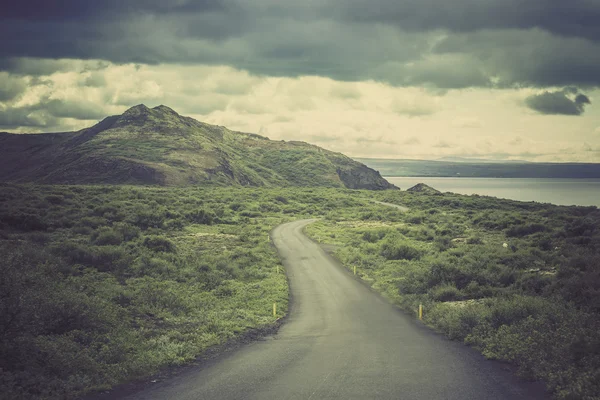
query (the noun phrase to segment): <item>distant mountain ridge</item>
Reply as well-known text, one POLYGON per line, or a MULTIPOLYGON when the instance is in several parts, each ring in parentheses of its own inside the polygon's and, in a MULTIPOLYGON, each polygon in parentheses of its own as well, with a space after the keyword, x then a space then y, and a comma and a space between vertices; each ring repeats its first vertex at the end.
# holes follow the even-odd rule
POLYGON ((142 104, 129 108, 124 114, 108 117, 91 127, 74 132, 32 134, 20 134, 0 133, 0 182, 29 182, 45 184, 138 184, 177 185, 206 184, 249 186, 322 186, 380 190, 395 188, 376 171, 346 156, 303 142, 273 141, 259 135, 232 131, 224 127, 207 124, 179 114, 165 105, 149 108, 142 104))
POLYGON ((574 179, 589 178, 600 179, 600 164, 588 163, 552 163, 518 162, 497 163, 483 162, 469 162, 465 161, 455 162, 435 160, 378 159, 374 158, 356 158, 356 160, 380 172, 383 176, 392 177, 468 177, 473 178, 477 177, 488 178, 555 178, 574 179))
POLYGON ((436 161, 458 163, 465 163, 488 164, 527 164, 531 162, 522 160, 498 160, 494 159, 474 158, 463 157, 449 156, 445 156, 447 157, 442 157, 435 160, 436 161))

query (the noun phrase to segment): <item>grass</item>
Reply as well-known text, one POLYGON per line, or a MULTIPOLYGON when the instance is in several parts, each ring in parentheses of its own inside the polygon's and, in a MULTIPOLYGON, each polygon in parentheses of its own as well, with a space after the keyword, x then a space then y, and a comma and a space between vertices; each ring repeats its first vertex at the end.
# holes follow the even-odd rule
POLYGON ((283 222, 315 216, 319 221, 307 227, 307 234, 337 248, 335 255, 367 283, 411 314, 423 303, 425 323, 454 339, 464 341, 488 356, 518 364, 521 376, 543 380, 558 399, 594 399, 600 392, 600 343, 597 333, 600 328, 600 212, 594 207, 564 207, 460 195, 429 196, 396 191, 370 192, 333 188, 171 188, 128 186, 43 186, 2 184, 0 192, 0 391, 6 399, 70 399, 192 360, 209 348, 250 330, 274 325, 272 303, 277 302, 278 318, 287 313, 288 286, 278 256, 268 240, 269 231, 283 222), (409 206, 409 212, 373 203, 372 199, 409 206))
POLYGON ((327 189, 296 189, 171 188, 122 186, 45 186, 0 184, 0 370, 0 391, 5 399, 65 399, 108 388, 122 382, 152 374, 164 367, 189 362, 211 346, 221 343, 246 331, 273 325, 272 304, 276 301, 279 318, 287 313, 288 287, 281 263, 267 236, 271 229, 283 222, 309 215, 323 215, 344 206, 358 208, 364 202, 353 199, 361 192, 327 189))
POLYGON ((518 366, 520 375, 526 378, 543 380, 557 399, 597 399, 600 394, 600 341, 597 334, 600 323, 600 212, 594 207, 562 207, 533 203, 525 203, 475 196, 471 197, 456 195, 431 196, 401 192, 383 192, 375 196, 380 200, 412 207, 408 213, 399 213, 381 208, 357 214, 345 213, 321 220, 307 227, 307 233, 314 238, 336 246, 335 256, 351 271, 356 266, 359 277, 398 306, 415 315, 420 303, 424 308, 424 322, 452 339, 464 341, 480 350, 486 357, 508 361, 518 366))

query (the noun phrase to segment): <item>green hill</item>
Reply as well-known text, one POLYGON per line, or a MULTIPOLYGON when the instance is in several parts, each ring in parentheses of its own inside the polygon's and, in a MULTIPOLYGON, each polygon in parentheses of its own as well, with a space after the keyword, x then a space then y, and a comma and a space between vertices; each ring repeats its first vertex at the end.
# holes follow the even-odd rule
POLYGON ((273 141, 259 135, 232 131, 224 127, 211 125, 181 115, 163 105, 151 109, 139 104, 120 115, 108 117, 92 127, 75 132, 32 134, 20 134, 0 133, 0 182, 30 182, 48 184, 148 184, 178 186, 200 184, 247 186, 319 186, 377 190, 394 188, 374 170, 339 153, 332 152, 304 142, 273 141))

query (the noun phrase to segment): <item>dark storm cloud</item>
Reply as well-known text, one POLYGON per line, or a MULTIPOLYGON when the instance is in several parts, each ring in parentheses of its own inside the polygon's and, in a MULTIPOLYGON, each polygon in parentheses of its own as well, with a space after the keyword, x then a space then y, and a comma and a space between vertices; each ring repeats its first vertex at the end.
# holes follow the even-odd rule
POLYGON ((510 86, 517 85, 542 87, 575 85, 580 87, 591 86, 600 86, 600 43, 595 43, 585 39, 577 38, 556 37, 546 32, 539 30, 522 31, 514 30, 491 30, 467 34, 449 35, 437 43, 432 50, 437 55, 454 55, 458 57, 470 57, 481 64, 487 75, 497 78, 500 86, 510 86))
POLYGON ((382 22, 397 26, 405 30, 418 31, 442 29, 452 32, 470 32, 487 29, 505 29, 516 28, 521 29, 540 28, 559 35, 584 37, 596 40, 600 38, 600 4, 595 0, 453 0, 373 0, 369 1, 357 0, 346 0, 340 10, 340 14, 347 19, 364 22, 382 22))
POLYGON ((319 75, 341 80, 377 79, 394 85, 426 85, 442 88, 486 87, 495 85, 560 86, 569 85, 600 86, 600 23, 600 3, 595 0, 390 0, 324 0, 320 1, 272 0, 187 0, 172 1, 152 0, 115 0, 95 1, 67 0, 59 3, 38 0, 14 2, 4 8, 0 16, 0 69, 17 73, 41 74, 63 66, 50 63, 35 68, 19 61, 20 57, 102 59, 118 63, 195 63, 228 65, 258 74, 280 76, 319 75))
POLYGON ((4 18, 28 21, 38 21, 59 20, 101 19, 107 16, 116 16, 142 12, 153 13, 163 13, 168 12, 183 13, 222 9, 222 2, 218 0, 172 0, 168 1, 160 0, 100 0, 96 1, 64 0, 57 2, 42 0, 23 0, 13 2, 9 5, 4 5, 2 14, 4 18))
POLYGON ((540 94, 531 96, 526 99, 525 102, 528 107, 542 114, 557 115, 582 115, 586 104, 591 104, 590 99, 585 95, 580 93, 574 88, 567 88, 561 91, 552 92, 546 91, 540 94))

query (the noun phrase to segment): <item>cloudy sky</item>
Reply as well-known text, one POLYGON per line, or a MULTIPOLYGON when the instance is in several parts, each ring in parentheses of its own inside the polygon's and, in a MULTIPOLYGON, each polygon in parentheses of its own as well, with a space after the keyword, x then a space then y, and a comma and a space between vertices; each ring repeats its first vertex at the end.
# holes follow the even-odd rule
POLYGON ((242 131, 260 133, 272 139, 303 140, 357 157, 413 158, 432 159, 451 156, 496 159, 600 162, 600 23, 600 0, 114 0, 24 0, 3 6, 0 16, 0 132, 42 132, 80 129, 142 102, 150 107, 163 104, 202 121, 242 131))

